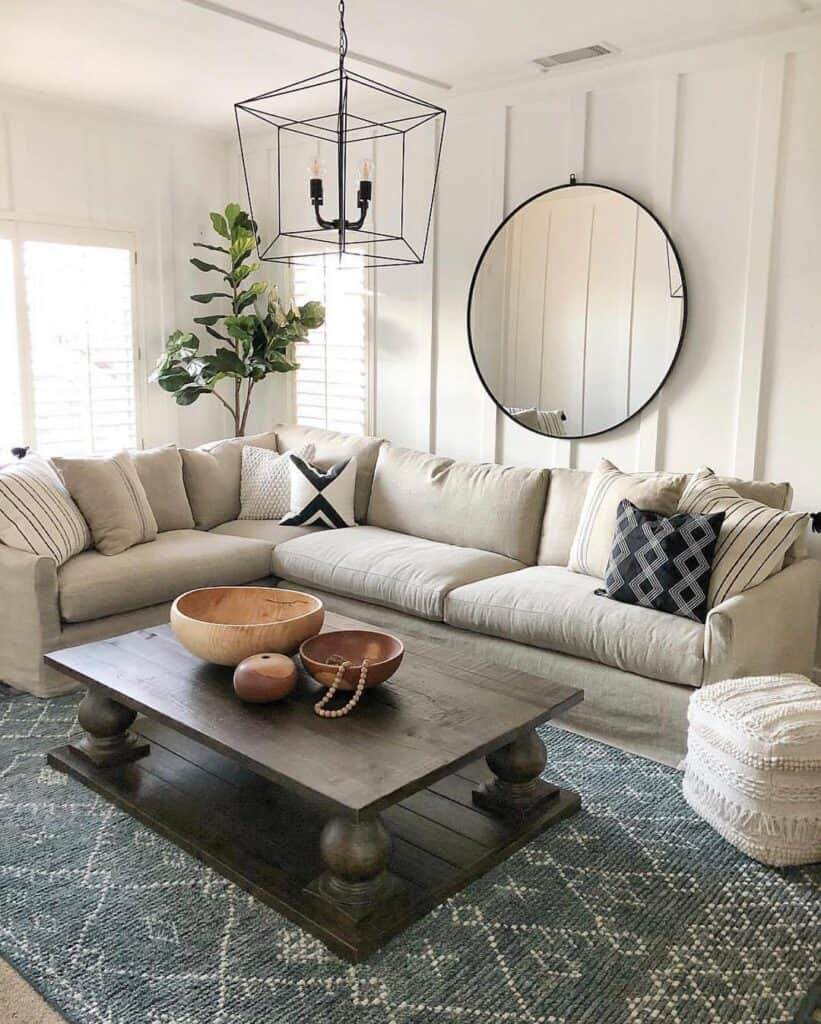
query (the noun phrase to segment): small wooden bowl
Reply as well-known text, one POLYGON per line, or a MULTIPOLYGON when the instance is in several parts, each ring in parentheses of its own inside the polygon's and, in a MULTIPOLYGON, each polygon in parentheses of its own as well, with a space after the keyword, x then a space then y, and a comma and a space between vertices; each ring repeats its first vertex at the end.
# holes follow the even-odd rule
POLYGON ((381 684, 393 675, 401 663, 404 652, 403 644, 396 636, 382 632, 359 630, 337 630, 320 634, 304 641, 300 647, 299 652, 304 668, 317 682, 329 688, 334 683, 341 660, 350 662, 339 685, 340 690, 354 691, 357 687, 362 661, 366 657, 369 663, 367 672, 366 689, 381 684), (328 659, 333 658, 337 659, 329 664, 328 659))
POLYGON ((178 597, 171 607, 170 620, 174 635, 188 651, 208 662, 234 667, 248 657, 260 653, 294 654, 305 639, 318 633, 324 623, 324 606, 318 598, 300 592, 262 587, 215 587, 190 591, 178 597))

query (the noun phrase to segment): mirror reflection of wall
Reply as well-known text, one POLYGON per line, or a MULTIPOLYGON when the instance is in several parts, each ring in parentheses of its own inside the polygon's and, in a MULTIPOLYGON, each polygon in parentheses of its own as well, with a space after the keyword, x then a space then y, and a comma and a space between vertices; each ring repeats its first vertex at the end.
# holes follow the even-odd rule
POLYGON ((469 318, 472 348, 479 372, 498 404, 524 425, 551 436, 588 436, 617 426, 642 408, 662 383, 675 359, 684 326, 684 284, 680 263, 662 228, 644 208, 624 194, 601 186, 575 185, 552 190, 529 201, 504 223, 481 258, 472 287, 469 318))

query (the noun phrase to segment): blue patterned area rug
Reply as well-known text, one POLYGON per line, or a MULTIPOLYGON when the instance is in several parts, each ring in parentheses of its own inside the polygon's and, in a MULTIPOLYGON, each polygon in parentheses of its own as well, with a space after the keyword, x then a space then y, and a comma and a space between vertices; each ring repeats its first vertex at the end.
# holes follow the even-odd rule
POLYGON ((313 938, 45 762, 44 753, 75 731, 76 695, 45 703, 24 696, 0 702, 0 952, 73 1024, 484 1024, 614 1024, 658 1021, 667 1024, 764 1024, 793 1021, 821 960, 821 867, 770 870, 738 854, 690 811, 682 797, 678 772, 553 729, 546 729, 550 777, 582 792, 584 811, 559 824, 386 946, 362 966, 345 965, 313 938))

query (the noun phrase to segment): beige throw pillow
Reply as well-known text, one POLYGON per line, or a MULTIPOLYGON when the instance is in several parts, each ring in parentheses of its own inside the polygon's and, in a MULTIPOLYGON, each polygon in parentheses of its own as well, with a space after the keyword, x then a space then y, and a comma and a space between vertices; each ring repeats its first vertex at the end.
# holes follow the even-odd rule
POLYGON ((189 529, 194 529, 194 521, 183 480, 182 459, 176 446, 168 445, 151 449, 132 451, 131 455, 157 522, 158 532, 189 529))
POLYGON ((135 545, 154 540, 157 535, 157 523, 131 457, 127 451, 122 451, 110 457, 56 458, 53 461, 70 493, 88 523, 96 549, 106 555, 116 555, 135 545))
POLYGON ((708 596, 708 607, 712 607, 731 597, 757 585, 781 570, 788 550, 808 527, 809 515, 778 510, 754 500, 745 498, 715 475, 711 469, 703 468, 692 476, 679 502, 679 511, 694 514, 726 513, 714 556, 708 596))
POLYGON ((604 579, 615 533, 618 504, 624 499, 628 499, 641 510, 657 512, 669 517, 675 512, 687 476, 662 473, 623 473, 608 460, 602 459, 590 478, 584 503, 569 556, 568 568, 572 571, 604 579))
POLYGON ((276 433, 270 432, 248 437, 229 439, 204 445, 196 449, 181 449, 184 481, 196 527, 203 530, 209 530, 223 523, 238 519, 241 511, 240 491, 242 456, 242 448, 247 445, 276 451, 277 439, 276 433))

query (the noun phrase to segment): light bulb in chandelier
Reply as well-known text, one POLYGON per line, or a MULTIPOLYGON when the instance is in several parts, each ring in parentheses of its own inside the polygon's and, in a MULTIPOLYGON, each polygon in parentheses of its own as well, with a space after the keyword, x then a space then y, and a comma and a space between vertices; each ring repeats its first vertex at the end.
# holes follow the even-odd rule
POLYGON ((368 205, 372 200, 373 196, 374 161, 369 158, 364 158, 359 162, 358 169, 358 173, 359 183, 357 195, 357 204, 361 212, 360 227, 367 213, 368 205))
POLYGON ((309 185, 309 193, 311 202, 316 211, 323 203, 324 196, 323 181, 325 170, 324 164, 318 157, 314 157, 310 162, 308 167, 309 185))

